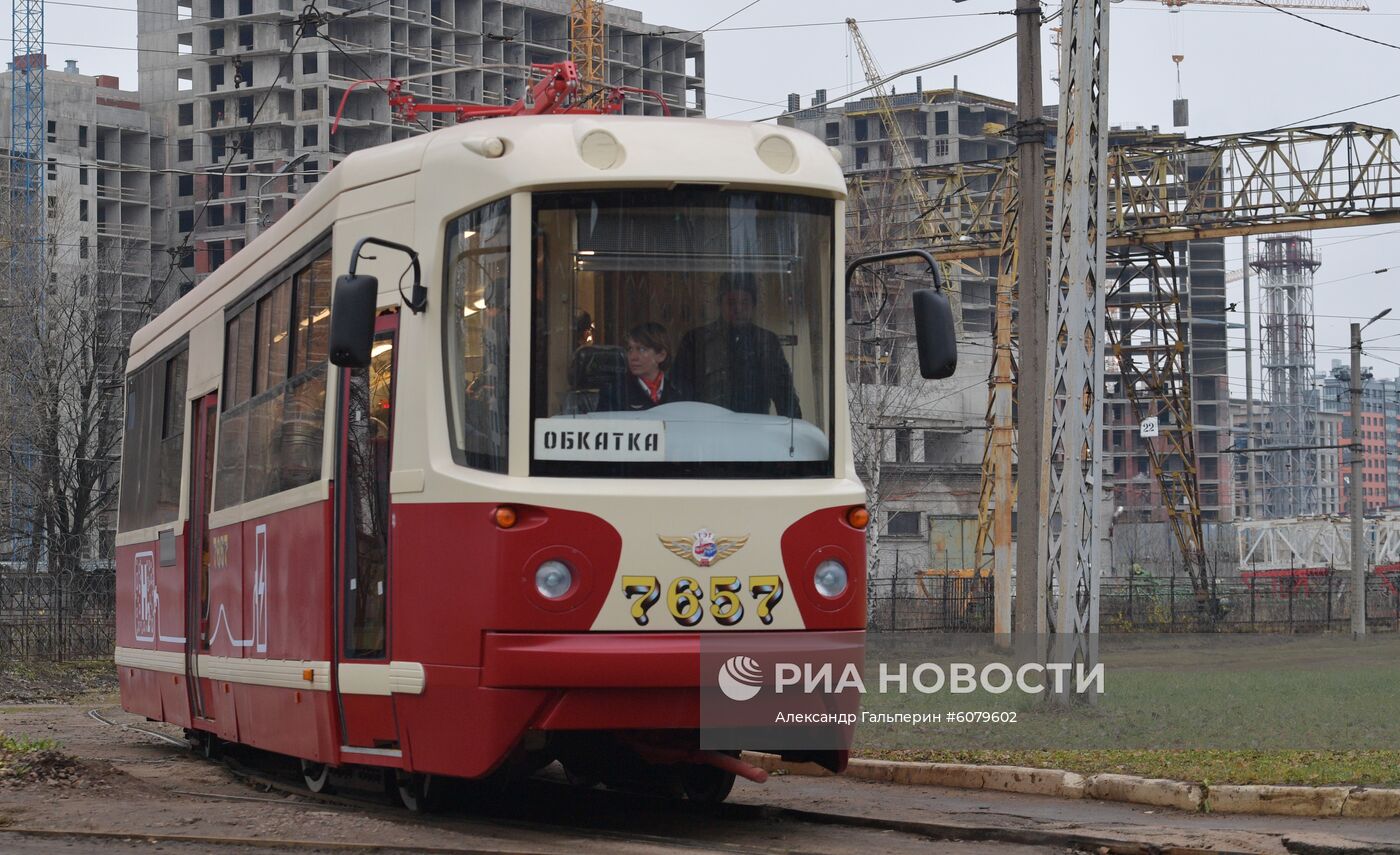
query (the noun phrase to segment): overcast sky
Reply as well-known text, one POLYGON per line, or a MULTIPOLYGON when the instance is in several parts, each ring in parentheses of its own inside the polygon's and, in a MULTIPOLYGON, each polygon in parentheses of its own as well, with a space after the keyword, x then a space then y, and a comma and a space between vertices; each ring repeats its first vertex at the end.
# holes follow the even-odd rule
MULTIPOLYGON (((1127 0, 1113 4, 1110 46, 1110 114, 1113 124, 1171 126, 1177 79, 1172 54, 1182 54, 1181 93, 1190 100, 1191 135, 1213 135, 1272 128, 1389 96, 1392 100, 1344 111, 1319 122, 1354 121, 1396 129, 1400 121, 1400 0, 1369 0, 1371 13, 1298 12, 1319 22, 1391 44, 1371 44, 1274 11, 1194 5, 1169 13, 1159 0, 1127 0)), ((824 88, 833 96, 864 79, 850 44, 843 18, 855 14, 875 57, 886 73, 962 52, 1014 31, 1013 16, 994 13, 1012 8, 1015 0, 863 0, 761 0, 744 9, 747 0, 701 3, 672 0, 634 0, 612 4, 639 9, 650 23, 707 31, 705 35, 709 116, 761 120, 784 108, 787 92, 801 92, 805 107, 815 89, 824 88)), ((1400 303, 1400 226, 1386 228, 1325 230, 1314 236, 1323 263, 1316 276, 1318 364, 1325 369, 1333 359, 1347 360, 1348 323, 1400 303)), ((82 72, 118 74, 127 88, 136 81, 136 0, 48 0, 46 29, 51 67, 62 69, 64 59, 79 59, 82 72)), ((1015 42, 922 74, 924 88, 949 87, 957 74, 961 88, 1012 101, 1015 90, 1015 42)), ((1383 319, 1366 331, 1368 358, 1380 377, 1400 375, 1400 316, 1383 319)), ((1046 103, 1057 101, 1057 90, 1049 78, 1055 55, 1046 32, 1046 103)), ((1242 360, 1235 354, 1231 394, 1244 393, 1242 360)), ((1240 239, 1230 238, 1227 256, 1230 269, 1241 267, 1240 239)), ((894 83, 899 92, 914 89, 913 77, 894 83)), ((1233 347, 1243 345, 1243 330, 1231 330, 1233 347)), ((1231 302, 1240 299, 1241 284, 1229 285, 1231 302)))

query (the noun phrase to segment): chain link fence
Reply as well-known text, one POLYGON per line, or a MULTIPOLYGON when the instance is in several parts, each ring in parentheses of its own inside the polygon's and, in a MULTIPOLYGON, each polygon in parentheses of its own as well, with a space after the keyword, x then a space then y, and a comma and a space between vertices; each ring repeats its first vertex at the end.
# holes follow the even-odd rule
POLYGON ((111 656, 115 642, 115 577, 112 568, 108 567, 65 573, 25 572, 0 572, 0 655, 10 659, 51 660, 85 659, 111 656))

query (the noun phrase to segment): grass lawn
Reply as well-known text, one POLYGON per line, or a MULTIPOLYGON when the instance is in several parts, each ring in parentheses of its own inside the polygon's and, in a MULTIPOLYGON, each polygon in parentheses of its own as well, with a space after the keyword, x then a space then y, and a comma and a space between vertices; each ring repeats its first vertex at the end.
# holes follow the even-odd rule
MULTIPOLYGON (((1391 635, 1360 644, 1339 636, 1103 636, 1099 637, 1105 672, 1104 692, 1091 703, 1056 704, 1045 697, 1014 690, 995 695, 980 689, 966 694, 880 691, 869 685, 861 703, 866 712, 942 714, 942 721, 917 724, 862 723, 856 728, 855 756, 900 760, 1021 765, 1086 773, 1113 772, 1208 783, 1400 786, 1400 637, 1391 635), (1015 712, 1016 723, 949 723, 948 712, 1015 712)), ((904 637, 867 646, 866 675, 876 671, 871 662, 970 662, 976 665, 1015 661, 982 642, 950 646, 945 639, 904 637)))

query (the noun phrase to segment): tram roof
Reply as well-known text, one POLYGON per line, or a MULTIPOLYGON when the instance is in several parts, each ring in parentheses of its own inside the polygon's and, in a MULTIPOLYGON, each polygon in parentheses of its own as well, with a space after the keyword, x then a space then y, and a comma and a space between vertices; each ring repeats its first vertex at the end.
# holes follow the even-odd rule
MULTIPOLYGON (((134 334, 130 345, 128 371, 153 356, 142 351, 159 342, 162 333, 190 317, 194 324, 236 300, 252 285, 239 277, 270 253, 286 261, 306 247, 301 231, 323 208, 347 191, 419 172, 428 156, 437 149, 459 150, 465 142, 499 137, 507 142, 507 156, 496 160, 480 160, 478 164, 519 162, 518 158, 534 158, 549 174, 539 186, 555 185, 571 179, 574 186, 585 183, 653 183, 664 177, 679 182, 755 184, 779 184, 844 199, 845 178, 827 146, 808 133, 787 127, 747 122, 703 119, 574 114, 496 118, 465 123, 349 154, 276 222, 134 334), (604 170, 560 157, 558 130, 567 130, 575 141, 574 151, 586 133, 600 129, 613 135, 626 153, 619 165, 604 170), (740 161, 732 156, 737 144, 747 141, 755 149, 771 136, 787 139, 796 155, 794 164, 786 173, 770 165, 762 156, 740 161), (705 153, 691 158, 676 157, 681 150, 705 153), (290 243, 285 259, 278 247, 290 243)), ((528 182, 517 189, 532 189, 528 182)))

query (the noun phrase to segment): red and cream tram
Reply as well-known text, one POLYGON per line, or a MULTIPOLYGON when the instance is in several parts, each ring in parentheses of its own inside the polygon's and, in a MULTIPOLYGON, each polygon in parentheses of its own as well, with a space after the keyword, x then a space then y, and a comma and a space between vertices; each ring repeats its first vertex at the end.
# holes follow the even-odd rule
MULTIPOLYGON (((324 787, 331 768, 366 766, 393 770, 407 801, 422 798, 434 775, 471 778, 555 759, 604 780, 613 768, 662 764, 697 798, 722 798, 742 764, 728 754, 698 751, 699 640, 705 633, 844 633, 860 645, 866 617, 863 490, 853 470, 844 386, 843 174, 826 145, 791 129, 733 122, 606 116, 542 116, 484 120, 351 155, 282 219, 139 332, 131 342, 118 537, 118 668, 124 709, 185 727, 208 746, 237 742, 302 759, 309 786, 324 787)), ((924 353, 926 374, 951 370, 950 335, 941 361, 924 353)), ((844 751, 814 758, 840 769, 844 751)))

